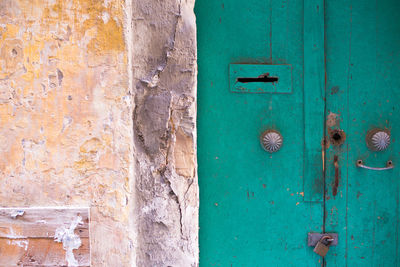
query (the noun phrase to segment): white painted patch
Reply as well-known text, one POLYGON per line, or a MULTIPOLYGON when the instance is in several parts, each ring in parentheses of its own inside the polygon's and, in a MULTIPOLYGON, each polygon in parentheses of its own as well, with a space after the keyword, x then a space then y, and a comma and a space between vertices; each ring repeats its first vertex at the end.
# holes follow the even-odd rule
POLYGON ((68 116, 64 116, 63 121, 63 126, 61 132, 65 132, 63 131, 68 128, 72 122, 72 117, 68 116))
POLYGON ((81 240, 79 236, 74 233, 74 231, 78 225, 84 224, 83 223, 82 218, 81 216, 77 216, 75 220, 71 222, 71 224, 68 229, 66 226, 64 226, 57 228, 55 232, 54 239, 57 242, 62 242, 63 244, 63 249, 66 250, 66 260, 68 264, 68 266, 76 266, 79 264, 75 258, 73 252, 74 249, 78 249, 81 245, 81 240))
POLYGON ((104 7, 108 7, 110 3, 110 0, 104 0, 103 5, 104 7))
POLYGON ((91 17, 87 14, 82 14, 81 17, 81 21, 82 23, 91 17))
POLYGON ((152 88, 156 87, 158 85, 160 78, 158 74, 156 74, 150 79, 152 80, 147 79, 143 79, 140 81, 147 83, 148 86, 152 88))
POLYGON ((12 219, 15 219, 19 216, 23 216, 24 213, 26 213, 22 210, 16 210, 12 211, 10 215, 12 219))
POLYGON ((9 239, 7 243, 10 245, 15 245, 19 247, 24 248, 25 251, 27 251, 29 244, 29 240, 12 240, 11 242, 9 239))
POLYGON ((103 12, 102 15, 102 19, 104 23, 104 24, 108 23, 109 19, 110 19, 110 15, 106 12, 103 12))

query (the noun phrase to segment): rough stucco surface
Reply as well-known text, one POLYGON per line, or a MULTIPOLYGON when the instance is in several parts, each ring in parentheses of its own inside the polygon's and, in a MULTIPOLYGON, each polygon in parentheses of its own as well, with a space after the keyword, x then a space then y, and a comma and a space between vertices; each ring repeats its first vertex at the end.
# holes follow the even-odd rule
POLYGON ((91 206, 90 234, 92 266, 131 266, 134 262, 134 234, 132 210, 134 203, 131 192, 133 183, 133 131, 129 71, 130 58, 126 44, 126 21, 127 15, 124 1, 120 0, 0 0, 0 189, 0 205, 4 207, 27 206, 91 206))
POLYGON ((137 217, 137 266, 198 266, 198 188, 196 158, 196 137, 195 133, 196 123, 196 38, 195 17, 193 12, 194 0, 171 0, 153 1, 132 1, 133 42, 133 92, 135 105, 133 114, 134 132, 134 152, 136 184, 136 206, 135 213, 137 217))
POLYGON ((196 42, 194 0, 137 0, 125 2, 121 0, 0 0, 0 207, 90 206, 90 232, 91 266, 198 266, 198 188, 196 158, 196 42))

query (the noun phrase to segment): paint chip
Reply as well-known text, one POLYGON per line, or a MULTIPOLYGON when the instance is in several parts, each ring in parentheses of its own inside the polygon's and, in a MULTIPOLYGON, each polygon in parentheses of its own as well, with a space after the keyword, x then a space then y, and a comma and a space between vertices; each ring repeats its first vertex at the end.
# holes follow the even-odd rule
POLYGON ((102 15, 102 19, 105 25, 106 24, 107 24, 110 18, 110 16, 107 12, 103 12, 102 15))
POLYGON ((14 210, 10 215, 12 219, 15 219, 19 216, 23 216, 25 212, 26 211, 20 210, 14 210))
POLYGON ((73 252, 74 249, 78 249, 81 245, 81 240, 79 236, 74 233, 75 230, 77 226, 83 224, 82 218, 81 216, 77 216, 75 220, 71 222, 70 226, 68 228, 65 226, 60 227, 56 229, 54 237, 55 242, 63 243, 63 249, 66 250, 66 260, 68 264, 68 266, 75 266, 79 265, 78 261, 75 258, 73 252))

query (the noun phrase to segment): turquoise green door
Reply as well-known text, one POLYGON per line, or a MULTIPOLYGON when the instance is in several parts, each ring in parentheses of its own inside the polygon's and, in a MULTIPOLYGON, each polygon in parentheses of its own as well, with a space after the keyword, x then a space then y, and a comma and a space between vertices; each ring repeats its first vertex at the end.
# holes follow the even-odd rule
POLYGON ((200 195, 200 266, 350 266, 400 266, 399 227, 399 193, 400 79, 400 2, 393 0, 372 1, 368 0, 246 0, 196 0, 198 36, 198 152, 200 195), (338 233, 338 245, 331 248, 324 259, 313 252, 313 248, 307 245, 307 233, 338 233), (282 145, 278 151, 271 153, 261 147, 260 136, 267 130, 280 133, 283 139, 282 145), (268 77, 278 77, 278 82, 239 82, 241 78, 259 78, 268 73, 268 77), (371 139, 377 132, 389 136, 390 144, 386 147, 383 139, 379 139, 380 152, 371 139))

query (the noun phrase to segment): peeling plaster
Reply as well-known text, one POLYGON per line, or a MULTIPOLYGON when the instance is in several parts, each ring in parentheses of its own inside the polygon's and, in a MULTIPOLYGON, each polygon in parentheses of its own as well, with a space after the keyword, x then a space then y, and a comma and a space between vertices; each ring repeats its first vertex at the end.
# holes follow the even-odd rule
POLYGON ((27 251, 29 244, 29 240, 9 240, 6 242, 10 245, 15 245, 22 248, 26 251, 27 251))
POLYGON ((193 11, 194 1, 167 0, 158 2, 132 1, 133 9, 133 61, 134 65, 133 90, 135 105, 133 116, 135 148, 136 208, 138 219, 138 235, 137 266, 198 266, 198 188, 196 158, 196 38, 195 17, 193 11))
POLYGON ((57 228, 55 232, 54 237, 55 242, 59 242, 63 244, 63 249, 66 250, 66 260, 68 264, 68 266, 76 266, 79 264, 78 263, 74 256, 73 251, 73 250, 78 249, 81 245, 81 240, 79 236, 80 235, 75 234, 75 230, 78 225, 83 224, 82 218, 81 216, 77 216, 75 220, 71 222, 70 226, 69 227, 63 226, 59 228, 57 228))
POLYGON ((0 205, 4 207, 49 206, 90 206, 93 222, 97 226, 91 231, 90 242, 91 262, 93 266, 133 266, 136 243, 133 208, 134 199, 133 138, 132 64, 131 60, 132 46, 130 40, 132 34, 130 1, 48 0, 40 1, 0 0, 0 176, 0 205))
POLYGON ((26 211, 20 210, 16 210, 11 213, 11 218, 14 219, 15 219, 19 216, 23 216, 25 212, 26 211))

